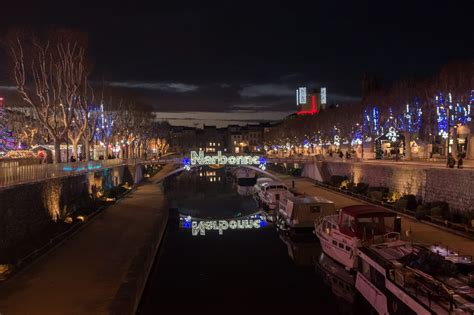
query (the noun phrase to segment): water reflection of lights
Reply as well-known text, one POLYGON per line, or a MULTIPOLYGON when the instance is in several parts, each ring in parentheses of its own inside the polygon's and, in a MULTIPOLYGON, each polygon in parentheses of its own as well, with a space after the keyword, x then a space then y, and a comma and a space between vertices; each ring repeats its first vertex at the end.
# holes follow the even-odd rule
POLYGON ((191 229, 193 236, 202 235, 202 236, 206 235, 206 231, 218 231, 218 235, 222 235, 224 230, 235 230, 258 229, 267 226, 267 223, 264 217, 258 213, 250 216, 226 220, 203 220, 195 218, 194 219, 190 216, 181 216, 180 219, 181 223, 181 227, 185 229, 191 229))

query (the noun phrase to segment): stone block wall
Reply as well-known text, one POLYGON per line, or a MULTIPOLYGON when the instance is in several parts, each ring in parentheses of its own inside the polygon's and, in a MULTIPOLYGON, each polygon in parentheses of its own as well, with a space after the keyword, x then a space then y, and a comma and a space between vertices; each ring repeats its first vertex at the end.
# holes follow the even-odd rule
POLYGON ((361 182, 367 183, 372 186, 383 186, 387 187, 392 191, 396 191, 405 194, 413 194, 425 202, 438 201, 445 201, 449 203, 452 209, 463 211, 474 211, 474 170, 465 169, 461 170, 455 169, 429 168, 417 166, 403 165, 391 165, 371 163, 364 163, 339 161, 320 161, 304 165, 303 176, 311 178, 319 181, 328 182, 331 176, 335 175, 346 176, 356 183, 361 182))
POLYGON ((67 214, 73 212, 76 207, 92 206, 91 193, 100 189, 107 190, 115 186, 125 183, 134 184, 141 181, 143 176, 143 166, 121 166, 80 175, 59 178, 9 187, 0 191, 0 264, 5 261, 11 261, 11 257, 17 257, 20 253, 28 250, 21 248, 17 248, 16 244, 25 243, 31 244, 31 250, 37 248, 36 243, 54 223, 62 221, 67 214))

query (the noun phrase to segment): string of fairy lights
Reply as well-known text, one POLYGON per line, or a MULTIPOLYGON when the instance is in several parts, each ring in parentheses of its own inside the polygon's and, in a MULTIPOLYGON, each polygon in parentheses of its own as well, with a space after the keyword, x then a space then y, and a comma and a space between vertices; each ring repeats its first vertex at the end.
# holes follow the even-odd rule
MULTIPOLYGON (((466 125, 472 120, 472 114, 471 110, 474 105, 474 90, 471 90, 467 99, 462 97, 456 97, 451 93, 445 94, 441 92, 436 93, 433 99, 433 103, 427 102, 424 105, 417 96, 411 102, 407 102, 402 111, 397 115, 394 114, 392 108, 389 108, 384 121, 381 121, 381 115, 379 107, 375 105, 369 106, 364 109, 362 122, 352 126, 350 134, 348 139, 341 133, 341 129, 335 125, 326 137, 321 137, 321 130, 315 131, 312 137, 305 137, 302 141, 303 147, 307 148, 311 146, 332 145, 338 146, 342 144, 360 145, 363 142, 369 142, 380 137, 384 137, 392 142, 400 141, 399 134, 405 132, 417 135, 422 130, 424 121, 424 115, 429 115, 433 112, 428 110, 424 114, 423 105, 428 108, 434 104, 437 135, 444 139, 448 139, 448 133, 453 128, 466 125)), ((276 150, 281 148, 286 149, 299 146, 301 141, 295 137, 292 139, 286 138, 273 141, 273 143, 267 144, 267 148, 276 150)))

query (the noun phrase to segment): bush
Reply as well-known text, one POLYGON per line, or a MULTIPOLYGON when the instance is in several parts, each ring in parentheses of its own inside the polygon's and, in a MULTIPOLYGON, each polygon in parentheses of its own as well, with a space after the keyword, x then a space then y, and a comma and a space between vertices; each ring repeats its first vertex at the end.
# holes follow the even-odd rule
POLYGON ((427 203, 428 208, 433 208, 438 207, 442 209, 442 212, 446 212, 449 211, 449 204, 447 202, 441 201, 436 201, 427 203))
POLYGON ((352 188, 351 182, 350 184, 349 180, 345 179, 347 180, 343 180, 340 185, 339 188, 342 189, 348 190, 351 186, 352 188))
POLYGON ((398 192, 392 192, 388 194, 387 198, 387 202, 390 203, 395 203, 401 198, 401 194, 398 192))
POLYGON ((435 207, 430 209, 430 215, 434 217, 441 218, 442 218, 442 208, 438 207, 435 207))
POLYGON ((380 191, 369 191, 368 193, 368 197, 373 200, 376 201, 382 201, 383 197, 383 193, 380 191))
POLYGON ((330 179, 330 184, 336 187, 340 187, 341 183, 348 178, 347 177, 347 176, 332 175, 330 179))
POLYGON ((401 198, 395 202, 395 209, 399 211, 403 211, 407 209, 407 207, 408 201, 404 199, 401 198))
POLYGON ((368 193, 367 192, 369 185, 367 183, 359 182, 358 184, 353 187, 352 191, 355 193, 364 195, 368 193))
POLYGON ((406 204, 405 209, 413 211, 417 208, 418 203, 416 199, 416 196, 412 195, 405 195, 401 197, 400 200, 406 200, 407 203, 406 204))
POLYGON ((380 186, 372 186, 368 188, 368 192, 381 192, 383 196, 387 196, 389 193, 389 189, 388 187, 380 186))
POLYGON ((429 213, 430 215, 430 210, 429 210, 422 206, 418 206, 415 213, 415 218, 419 220, 425 219, 426 218, 429 213))

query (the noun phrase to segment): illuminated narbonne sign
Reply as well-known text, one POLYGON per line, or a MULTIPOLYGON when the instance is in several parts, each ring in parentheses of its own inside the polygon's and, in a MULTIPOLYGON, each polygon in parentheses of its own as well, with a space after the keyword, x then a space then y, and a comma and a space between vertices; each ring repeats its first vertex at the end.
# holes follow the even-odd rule
POLYGON ((218 151, 216 155, 207 155, 202 151, 197 152, 192 150, 190 154, 190 159, 186 158, 182 161, 186 169, 190 169, 192 167, 190 166, 207 165, 259 165, 260 168, 265 169, 266 161, 264 157, 247 155, 237 156, 229 156, 223 155, 221 151, 218 151))
POLYGON ((218 235, 222 235, 225 230, 238 230, 259 229, 266 226, 267 222, 258 216, 255 216, 255 218, 251 218, 230 220, 225 220, 193 221, 190 217, 184 218, 184 221, 182 227, 186 229, 191 229, 192 235, 195 236, 204 236, 206 233, 206 231, 218 231, 218 235))

